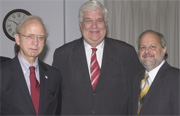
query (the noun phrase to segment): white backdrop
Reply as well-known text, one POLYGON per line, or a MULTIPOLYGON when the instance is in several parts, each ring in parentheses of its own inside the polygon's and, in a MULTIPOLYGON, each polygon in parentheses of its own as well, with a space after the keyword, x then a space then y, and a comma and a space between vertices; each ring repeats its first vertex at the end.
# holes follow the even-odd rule
POLYGON ((137 39, 138 37, 143 31, 151 29, 159 32, 163 34, 165 37, 167 44, 167 49, 168 57, 167 61, 173 66, 179 68, 180 68, 180 46, 179 48, 180 42, 180 10, 179 5, 180 7, 180 1, 178 0, 104 0, 104 3, 108 10, 109 14, 108 36, 121 40, 122 40, 133 45, 136 49, 137 51, 137 39))

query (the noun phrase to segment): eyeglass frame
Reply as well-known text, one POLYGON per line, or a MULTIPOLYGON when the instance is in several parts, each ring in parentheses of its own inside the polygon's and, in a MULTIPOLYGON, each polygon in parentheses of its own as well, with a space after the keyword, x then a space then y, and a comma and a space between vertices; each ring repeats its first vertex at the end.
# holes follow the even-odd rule
POLYGON ((45 42, 47 37, 43 35, 39 35, 31 34, 24 35, 26 34, 16 33, 26 38, 28 38, 28 40, 32 40, 31 41, 35 39, 36 36, 38 38, 38 42, 42 43, 45 42), (41 38, 42 37, 44 38, 41 38))

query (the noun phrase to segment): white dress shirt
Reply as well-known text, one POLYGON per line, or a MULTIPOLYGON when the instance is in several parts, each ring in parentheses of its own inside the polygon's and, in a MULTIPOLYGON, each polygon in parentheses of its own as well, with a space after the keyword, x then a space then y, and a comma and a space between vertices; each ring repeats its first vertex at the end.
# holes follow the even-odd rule
MULTIPOLYGON (((98 63, 100 68, 101 68, 103 55, 104 45, 104 40, 96 47, 97 49, 96 54, 98 63)), ((90 46, 84 39, 84 44, 86 56, 88 66, 89 72, 89 76, 90 74, 90 65, 91 59, 92 49, 90 49, 94 47, 90 46)))
POLYGON ((150 87, 153 82, 158 72, 161 67, 165 62, 165 60, 163 60, 158 66, 149 72, 146 70, 145 73, 146 74, 150 75, 149 76, 148 80, 149 84, 150 87))

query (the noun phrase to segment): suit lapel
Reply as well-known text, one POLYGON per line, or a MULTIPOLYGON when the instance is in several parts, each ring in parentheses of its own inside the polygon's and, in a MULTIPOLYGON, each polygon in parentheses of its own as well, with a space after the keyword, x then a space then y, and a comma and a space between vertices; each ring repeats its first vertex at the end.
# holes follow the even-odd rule
POLYGON ((115 51, 116 51, 113 45, 111 44, 107 38, 106 37, 104 47, 104 51, 103 56, 101 69, 100 74, 99 80, 98 80, 95 91, 99 91, 102 87, 106 85, 106 83, 111 82, 112 78, 110 77, 112 77, 114 62, 114 57, 116 57, 116 55, 115 51))
MULTIPOLYGON (((83 43, 83 39, 81 38, 79 42, 78 42, 74 48, 72 57, 73 59, 72 65, 73 67, 73 73, 76 73, 77 76, 79 72, 80 76, 77 77, 82 84, 84 84, 84 86, 88 86, 89 90, 92 91, 94 91, 93 90, 90 79, 88 68, 85 52, 84 44, 83 43)), ((103 57, 102 62, 101 70, 99 79, 97 84, 96 87, 95 91, 97 91, 101 89, 106 83, 110 82, 111 78, 108 77, 112 77, 112 73, 114 68, 113 69, 114 63, 114 58, 116 57, 116 53, 114 49, 116 49, 106 37, 105 41, 103 57)), ((122 60, 120 59, 119 59, 120 61, 122 60)))
POLYGON ((25 79, 24 75, 22 71, 22 69, 19 62, 18 57, 15 57, 13 60, 13 65, 12 67, 14 72, 13 73, 12 79, 13 78, 15 83, 18 83, 16 84, 19 89, 21 90, 22 94, 23 95, 25 100, 27 101, 24 106, 26 106, 28 103, 29 109, 30 109, 32 113, 33 111, 35 115, 36 114, 34 108, 29 92, 25 79))
POLYGON ((48 89, 47 90, 48 86, 48 79, 49 75, 47 73, 47 69, 39 59, 39 64, 40 78, 40 97, 39 110, 39 114, 43 114, 43 112, 42 108, 45 101, 46 103, 45 98, 48 97, 46 93, 48 89))
POLYGON ((84 85, 82 86, 88 86, 90 92, 91 90, 92 92, 92 88, 89 74, 87 62, 86 58, 84 45, 83 40, 83 38, 81 38, 78 43, 74 46, 72 57, 73 61, 72 59, 73 62, 71 63, 73 64, 72 67, 73 65, 72 70, 72 75, 77 75, 77 77, 80 83, 84 85))
MULTIPOLYGON (((157 93, 158 89, 156 88, 159 88, 161 80, 162 80, 164 76, 163 75, 165 71, 166 73, 166 71, 169 66, 166 61, 159 70, 150 88, 145 98, 145 100, 143 104, 144 106, 148 106, 148 102, 149 104, 153 98, 153 95, 154 97, 157 93)), ((143 111, 144 107, 143 106, 141 110, 143 111)))

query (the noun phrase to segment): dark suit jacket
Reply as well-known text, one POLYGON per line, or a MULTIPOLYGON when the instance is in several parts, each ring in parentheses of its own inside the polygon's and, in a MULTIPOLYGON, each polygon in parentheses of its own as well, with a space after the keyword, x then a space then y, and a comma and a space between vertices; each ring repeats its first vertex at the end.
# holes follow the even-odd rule
MULTIPOLYGON (((36 114, 27 86, 19 61, 17 57, 15 57, 15 58, 2 64, 1 67, 0 77, 1 81, 1 97, 0 101, 1 105, 0 110, 1 108, 0 114, 3 115, 34 115, 36 114)), ((60 85, 61 79, 60 72, 56 69, 40 61, 39 61, 40 81, 40 98, 39 115, 54 115, 56 114, 58 99, 60 95, 60 85), (46 75, 48 78, 47 80, 45 77, 46 75)))
POLYGON ((100 76, 94 92, 92 88, 89 74, 88 69, 83 40, 83 38, 81 38, 65 45, 55 50, 54 57, 53 66, 57 68, 61 71, 62 75, 62 115, 115 115, 128 114, 128 109, 130 101, 130 78, 137 74, 140 69, 140 64, 136 53, 133 47, 121 41, 115 40, 109 38, 105 38, 104 50, 100 76))
POLYGON ((0 63, 2 63, 11 59, 11 58, 0 56, 0 63))
MULTIPOLYGON (((144 102, 141 109, 140 115, 179 115, 179 86, 180 70, 172 67, 166 62, 165 62, 159 70, 148 92, 146 96, 145 97, 144 102)), ((143 78, 144 78, 145 72, 146 71, 142 71, 135 79, 134 77, 133 88, 132 87, 133 91, 132 97, 133 99, 132 109, 133 115, 136 115, 137 113, 138 102, 138 98, 140 91, 140 83, 143 78)))

